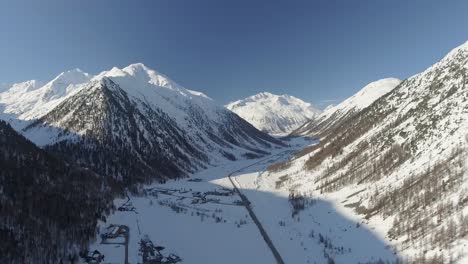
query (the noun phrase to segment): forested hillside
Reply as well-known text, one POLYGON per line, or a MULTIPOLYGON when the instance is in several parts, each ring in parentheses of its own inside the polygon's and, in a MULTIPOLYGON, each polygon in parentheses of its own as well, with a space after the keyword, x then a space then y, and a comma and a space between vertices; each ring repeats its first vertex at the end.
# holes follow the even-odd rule
POLYGON ((17 133, 5 121, 0 121, 0 263, 61 263, 76 259, 79 248, 85 248, 90 239, 94 237, 96 232, 96 223, 99 218, 105 219, 102 214, 111 209, 112 192, 108 186, 112 186, 100 176, 86 169, 78 168, 52 156, 39 148, 17 133))
POLYGON ((438 263, 446 263, 448 259, 460 260, 464 255, 453 253, 465 238, 468 225, 467 216, 468 186, 466 182, 468 149, 468 92, 467 88, 468 42, 451 52, 440 61, 425 71, 404 81, 391 91, 355 115, 345 123, 340 123, 322 137, 320 143, 309 147, 298 153, 295 160, 271 166, 270 170, 275 176, 283 175, 281 185, 302 191, 311 191, 320 196, 339 195, 347 207, 352 208, 366 220, 380 228, 402 254, 410 257, 409 262, 421 263, 422 259, 430 259, 438 263))

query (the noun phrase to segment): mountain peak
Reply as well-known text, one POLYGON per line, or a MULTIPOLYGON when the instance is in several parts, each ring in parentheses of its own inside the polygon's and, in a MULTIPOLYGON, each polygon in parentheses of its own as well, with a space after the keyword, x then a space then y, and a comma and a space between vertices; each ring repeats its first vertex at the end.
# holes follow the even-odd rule
POLYGON ((141 63, 134 63, 129 65, 126 67, 122 69, 125 71, 146 71, 151 70, 145 64, 141 63))
POLYGON ((319 136, 327 131, 336 127, 340 124, 349 120, 352 116, 369 106, 377 100, 397 87, 401 82, 401 80, 394 78, 385 78, 370 83, 363 87, 363 88, 353 95, 339 104, 327 107, 320 116, 293 132, 295 134, 315 136, 319 136))
POLYGON ((318 115, 321 111, 310 104, 292 96, 286 95, 277 95, 267 92, 262 92, 250 97, 227 104, 225 107, 234 112, 246 120, 259 129, 272 134, 286 134, 292 131, 310 119, 318 115))
POLYGON ((465 42, 457 47, 453 49, 446 55, 442 61, 445 60, 449 59, 453 57, 460 52, 468 52, 468 41, 465 42))
POLYGON ((42 96, 43 100, 48 100, 61 97, 65 95, 72 90, 78 85, 86 83, 90 81, 92 76, 84 72, 77 68, 71 70, 60 73, 59 75, 42 87, 40 89, 44 91, 42 96))
POLYGON ((267 98, 276 96, 278 95, 275 95, 269 92, 261 92, 259 93, 250 97, 254 98, 267 98))
POLYGON ((51 81, 50 80, 49 84, 59 83, 67 85, 72 84, 79 84, 87 82, 91 79, 91 76, 87 73, 84 72, 78 68, 74 68, 76 69, 69 70, 61 73, 51 81))
POLYGON ((389 92, 394 89, 397 85, 401 83, 401 80, 396 78, 385 78, 370 83, 365 86, 357 93, 337 106, 343 105, 341 106, 346 105, 359 108, 357 109, 362 109, 368 106, 385 94, 389 92))
POLYGON ((27 120, 35 118, 45 113, 67 96, 81 87, 81 85, 90 81, 91 77, 90 75, 78 69, 73 69, 61 73, 45 85, 40 82, 33 80, 15 84, 9 88, 4 92, 0 94, 0 103, 5 104, 4 112, 22 119, 27 120))
POLYGON ((151 69, 142 63, 133 63, 135 64, 130 64, 121 70, 133 76, 140 74, 143 74, 151 76, 160 75, 162 74, 157 73, 155 70, 151 69))
POLYGON ((145 87, 149 85, 154 86, 180 91, 183 93, 188 93, 186 90, 170 79, 166 76, 148 67, 142 63, 135 63, 127 66, 121 69, 117 67, 113 67, 111 70, 102 72, 93 78, 94 80, 98 80, 104 77, 110 77, 113 81, 122 86, 128 86, 132 83, 138 83, 140 87, 145 87))
POLYGON ((88 75, 88 74, 84 72, 79 68, 74 68, 72 69, 71 69, 62 73, 63 74, 83 74, 88 75))

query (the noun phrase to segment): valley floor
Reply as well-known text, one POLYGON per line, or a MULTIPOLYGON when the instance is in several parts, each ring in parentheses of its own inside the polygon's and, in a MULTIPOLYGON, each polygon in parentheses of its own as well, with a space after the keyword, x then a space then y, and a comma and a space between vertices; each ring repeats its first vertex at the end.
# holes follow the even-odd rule
MULTIPOLYGON (((157 250, 149 255, 147 245, 150 240, 152 245, 165 247, 160 252, 160 256, 164 258, 162 263, 172 263, 168 257, 173 253, 172 258, 180 257, 183 263, 226 264, 233 263, 276 263, 274 256, 248 212, 241 198, 234 190, 233 182, 243 195, 247 197, 253 211, 285 263, 327 263, 332 259, 337 263, 373 263, 380 259, 390 261, 395 259, 395 255, 384 239, 362 223, 358 217, 352 215, 352 210, 344 207, 341 202, 342 197, 332 197, 328 200, 313 200, 307 202, 307 206, 297 214, 293 216, 288 190, 276 189, 275 182, 279 179, 268 179, 263 172, 269 164, 290 157, 294 151, 308 143, 298 139, 290 148, 281 149, 264 159, 238 161, 207 169, 193 175, 188 179, 182 179, 145 187, 144 195, 114 200, 118 210, 107 218, 106 223, 100 222, 101 236, 110 224, 129 226, 128 257, 130 263, 149 263, 150 259, 158 259, 157 250)), ((90 247, 90 251, 97 250, 105 256, 104 263, 124 263, 125 251, 125 238, 106 239, 104 244, 98 234, 96 241, 90 247)))

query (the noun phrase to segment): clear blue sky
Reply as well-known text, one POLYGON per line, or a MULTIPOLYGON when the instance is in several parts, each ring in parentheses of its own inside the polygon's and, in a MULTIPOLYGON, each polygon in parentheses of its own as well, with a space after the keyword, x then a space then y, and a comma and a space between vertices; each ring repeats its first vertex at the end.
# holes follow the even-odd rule
POLYGON ((321 1, 240 0, 232 1, 210 0, 155 0, 151 1, 95 0, 68 1, 64 0, 1 0, 0 8, 0 82, 16 82, 31 79, 48 80, 63 71, 77 67, 94 74, 115 66, 122 67, 135 62, 142 62, 154 69, 165 74, 185 87, 203 92, 221 103, 245 97, 261 91, 290 94, 324 106, 326 101, 347 98, 370 81, 386 77, 404 78, 421 71, 435 62, 451 49, 468 40, 468 1, 461 0, 445 1, 416 0, 386 1, 365 0, 321 1))

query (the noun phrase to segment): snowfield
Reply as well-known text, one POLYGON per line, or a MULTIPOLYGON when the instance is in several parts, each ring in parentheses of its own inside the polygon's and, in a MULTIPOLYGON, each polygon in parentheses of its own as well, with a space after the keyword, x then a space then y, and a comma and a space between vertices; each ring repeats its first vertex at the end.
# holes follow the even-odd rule
MULTIPOLYGON (((188 179, 172 180, 162 184, 156 184, 142 187, 142 194, 114 200, 116 208, 123 207, 122 211, 117 210, 107 218, 107 223, 100 222, 101 232, 110 224, 126 225, 130 227, 129 256, 130 263, 142 263, 142 255, 139 251, 141 238, 148 237, 154 244, 164 246, 163 255, 175 254, 181 258, 183 263, 276 263, 273 255, 249 215, 240 198, 233 190, 233 186, 227 175, 235 171, 232 178, 242 193, 247 196, 256 215, 281 255, 285 263, 328 263, 329 259, 333 259, 338 263, 366 263, 381 260, 395 260, 395 254, 382 237, 372 230, 340 202, 345 198, 337 197, 310 202, 303 211, 292 217, 292 207, 285 190, 275 188, 276 179, 267 177, 264 171, 268 165, 281 160, 288 159, 295 151, 312 142, 299 138, 290 141, 289 148, 281 149, 264 159, 234 161, 196 173, 188 179)), ((102 244, 99 235, 89 250, 98 250, 104 254, 106 263, 122 263, 124 256, 124 245, 102 244)))
POLYGON ((304 209, 293 217, 291 204, 288 199, 290 190, 274 187, 279 179, 265 172, 265 163, 255 167, 250 171, 240 173, 234 177, 253 205, 254 210, 261 220, 273 240, 278 246, 278 248, 286 263, 328 263, 328 258, 332 259, 337 263, 372 263, 380 260, 387 261, 395 261, 398 256, 392 248, 385 240, 384 233, 375 232, 375 226, 369 226, 350 208, 345 207, 347 194, 341 193, 334 196, 315 196, 311 193, 304 209))

